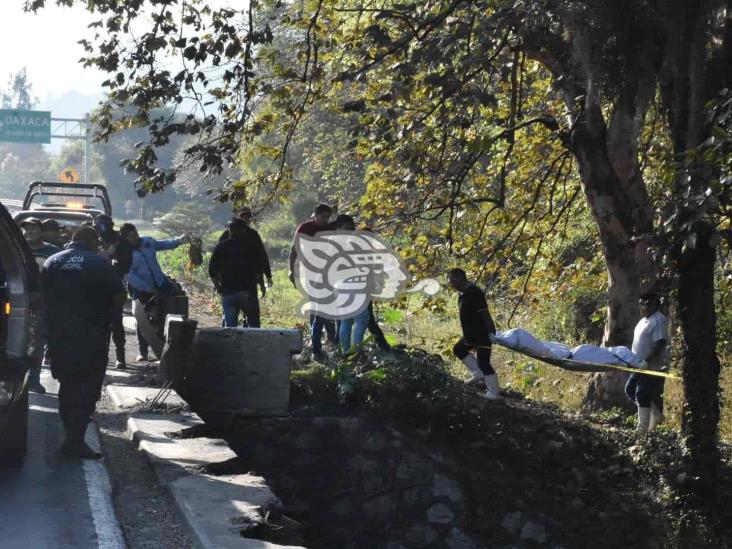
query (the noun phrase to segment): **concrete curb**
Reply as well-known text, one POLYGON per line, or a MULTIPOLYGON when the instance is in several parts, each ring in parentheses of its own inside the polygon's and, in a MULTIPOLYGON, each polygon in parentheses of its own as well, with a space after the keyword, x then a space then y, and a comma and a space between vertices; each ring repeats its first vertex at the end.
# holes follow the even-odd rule
MULTIPOLYGON (((129 414, 127 425, 128 436, 138 449, 146 454, 161 484, 168 488, 198 547, 209 549, 298 549, 302 546, 282 545, 261 540, 242 537, 242 533, 263 525, 268 512, 278 513, 281 503, 267 485, 263 478, 253 474, 209 475, 208 466, 234 459, 236 455, 223 440, 207 438, 182 438, 181 433, 185 430, 204 423, 196 414, 162 414, 149 412, 129 414)), ((106 391, 117 408, 123 411, 131 411, 131 400, 144 402, 151 388, 107 385, 106 391), (139 395, 135 398, 135 389, 139 389, 139 395)), ((173 398, 181 399, 177 394, 172 394, 173 398)))
POLYGON ((132 333, 136 333, 137 324, 134 316, 124 315, 123 318, 123 325, 126 332, 132 333))

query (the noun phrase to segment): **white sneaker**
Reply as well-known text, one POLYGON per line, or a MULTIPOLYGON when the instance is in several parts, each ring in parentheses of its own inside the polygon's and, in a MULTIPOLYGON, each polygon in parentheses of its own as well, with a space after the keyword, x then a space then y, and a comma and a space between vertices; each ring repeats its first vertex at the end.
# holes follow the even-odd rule
POLYGON ((148 356, 142 355, 138 355, 136 358, 136 362, 149 362, 150 360, 148 356))
POLYGON ((665 421, 665 416, 658 408, 654 403, 652 403, 650 409, 649 430, 653 430, 657 426, 665 421))
POLYGON ((649 430, 650 419, 651 411, 651 407, 644 407, 638 406, 638 418, 637 431, 640 433, 647 433, 649 430))
POLYGON ((485 389, 487 390, 481 394, 482 397, 487 400, 496 400, 501 398, 500 394, 495 393, 489 389, 485 389))

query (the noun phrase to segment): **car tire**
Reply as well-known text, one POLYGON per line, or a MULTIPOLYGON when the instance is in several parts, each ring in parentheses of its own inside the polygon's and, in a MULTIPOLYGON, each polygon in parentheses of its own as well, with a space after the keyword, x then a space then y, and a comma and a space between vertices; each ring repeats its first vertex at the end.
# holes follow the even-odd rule
POLYGON ((26 454, 28 434, 28 389, 26 388, 21 397, 9 411, 8 420, 3 439, 0 443, 0 463, 8 465, 17 465, 21 464, 26 454))

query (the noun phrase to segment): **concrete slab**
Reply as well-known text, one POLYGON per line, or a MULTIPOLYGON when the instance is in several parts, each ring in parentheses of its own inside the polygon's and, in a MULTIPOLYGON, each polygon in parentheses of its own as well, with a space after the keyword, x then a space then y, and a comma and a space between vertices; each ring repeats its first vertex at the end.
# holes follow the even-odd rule
MULTIPOLYGON (((144 387, 120 385, 111 384, 106 386, 106 391, 117 408, 127 409, 136 407, 144 404, 152 400, 156 396, 160 389, 152 387, 144 387)), ((175 391, 171 391, 164 403, 169 405, 180 406, 187 406, 187 404, 175 391)))
POLYGON ((106 372, 106 377, 112 380, 116 383, 123 382, 139 374, 139 373, 134 371, 130 369, 126 370, 120 370, 109 367, 106 372))
POLYGON ((171 491, 189 525, 204 547, 248 549, 302 549, 301 546, 286 546, 255 539, 241 537, 241 531, 261 523, 268 508, 281 506, 280 501, 271 491, 262 478, 255 475, 241 475, 223 476, 197 475, 180 478, 170 484, 171 491), (200 505, 203 500, 207 505, 200 505))
POLYGON ((203 424, 203 421, 195 414, 161 414, 149 412, 151 413, 139 413, 133 414, 128 418, 127 427, 127 431, 129 438, 138 444, 143 440, 155 440, 161 438, 171 438, 171 435, 179 433, 185 429, 203 424))
POLYGON ((188 439, 173 438, 175 435, 184 429, 203 423, 197 415, 164 414, 147 413, 132 415, 128 420, 127 429, 128 435, 148 457, 156 467, 156 472, 161 482, 167 483, 200 469, 212 463, 218 463, 235 458, 236 454, 230 449, 224 440, 201 437, 188 439))
POLYGON ((128 315, 123 316, 123 325, 126 332, 136 333, 137 324, 136 320, 134 316, 128 315))
POLYGON ((230 449, 225 441, 221 439, 214 439, 205 437, 188 439, 152 438, 148 434, 143 434, 139 443, 140 450, 146 452, 151 459, 163 462, 167 465, 187 469, 197 469, 213 463, 217 463, 236 458, 236 454, 230 449))

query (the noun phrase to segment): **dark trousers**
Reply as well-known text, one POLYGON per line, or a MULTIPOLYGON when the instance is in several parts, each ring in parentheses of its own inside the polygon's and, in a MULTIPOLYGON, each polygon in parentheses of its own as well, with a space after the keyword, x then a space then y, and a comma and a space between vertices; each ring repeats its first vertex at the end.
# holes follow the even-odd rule
POLYGON ((143 335, 139 327, 137 327, 136 332, 138 343, 139 354, 144 357, 148 357, 148 344, 143 335))
POLYGON ((59 415, 66 434, 66 442, 71 445, 83 445, 84 436, 87 426, 92 420, 92 416, 97 402, 101 395, 101 390, 105 374, 106 361, 97 366, 94 371, 83 377, 60 377, 58 397, 59 405, 59 415))
POLYGON ((369 323, 367 328, 373 337, 378 347, 382 350, 387 351, 391 349, 391 348, 385 337, 383 332, 378 323, 375 317, 373 305, 373 300, 369 305, 369 323))
POLYGON ((329 341, 336 343, 338 340, 335 321, 313 314, 310 315, 311 331, 311 338, 312 350, 314 353, 318 353, 322 351, 322 345, 321 340, 323 328, 325 330, 329 341))
POLYGON ((482 373, 487 376, 495 374, 490 362, 491 356, 491 348, 490 344, 476 346, 467 343, 463 337, 454 345, 453 352, 457 358, 461 360, 467 357, 471 349, 475 349, 478 365, 482 373))
POLYGON ((653 402, 661 412, 663 409, 663 395, 665 380, 661 377, 633 373, 629 377, 625 386, 625 392, 629 399, 637 403, 638 407, 650 407, 653 402))
POLYGON ((112 339, 115 344, 116 360, 125 363, 125 332, 123 322, 123 308, 121 307, 112 311, 111 326, 112 339))

